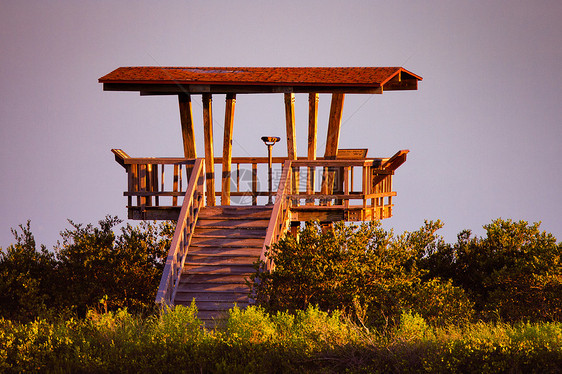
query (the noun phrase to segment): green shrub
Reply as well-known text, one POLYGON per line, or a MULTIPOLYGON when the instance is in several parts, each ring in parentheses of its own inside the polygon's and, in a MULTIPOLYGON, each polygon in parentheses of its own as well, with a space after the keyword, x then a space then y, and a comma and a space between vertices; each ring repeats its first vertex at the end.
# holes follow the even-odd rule
POLYGON ((100 299, 105 298, 105 307, 114 310, 125 307, 135 311, 153 312, 155 306, 154 301, 174 227, 169 221, 157 225, 142 221, 137 227, 125 225, 117 236, 113 230, 121 221, 115 217, 108 217, 99 222, 99 228, 92 225, 85 226, 71 222, 72 228, 61 232, 62 239, 51 253, 42 245, 38 250, 28 221, 26 226, 20 225, 19 230, 12 230, 17 242, 0 252, 0 316, 24 322, 31 321, 38 317, 54 320, 63 316, 79 315, 83 317, 88 309, 97 307, 100 299))
POLYGON ((442 246, 428 253, 422 264, 431 274, 452 280, 454 284, 465 289, 473 301, 480 317, 490 321, 499 319, 507 321, 527 320, 536 321, 562 321, 562 264, 560 256, 562 252, 562 243, 558 244, 552 234, 539 231, 539 222, 531 225, 524 221, 515 221, 498 219, 484 226, 487 235, 483 238, 472 237, 471 232, 466 230, 459 234, 456 245, 442 246))
POLYGON ((55 302, 58 294, 56 289, 57 277, 57 268, 54 256, 43 245, 38 250, 28 221, 26 225, 20 225, 21 234, 16 230, 11 230, 17 242, 10 246, 4 251, 0 249, 0 316, 10 319, 22 321, 29 321, 38 316, 43 316, 49 313, 49 309, 55 302))
POLYGON ((380 223, 376 222, 357 226, 338 223, 332 229, 324 231, 318 223, 307 223, 295 237, 289 234, 269 249, 268 254, 275 264, 274 272, 260 271, 254 277, 253 291, 257 300, 266 310, 274 312, 284 310, 294 311, 307 309, 310 305, 317 305, 321 310, 330 311, 340 310, 369 326, 391 326, 398 322, 401 313, 405 310, 411 310, 419 313, 432 323, 446 323, 451 320, 468 321, 472 313, 472 304, 462 290, 449 282, 425 277, 428 270, 420 269, 418 263, 428 247, 435 245, 439 240, 434 233, 442 224, 429 222, 417 232, 407 233, 397 238, 380 227, 380 223))
POLYGON ((0 318, 0 368, 3 373, 35 372, 80 373, 119 372, 127 373, 150 372, 177 372, 196 373, 205 372, 264 373, 304 372, 333 373, 374 373, 405 372, 412 373, 523 372, 558 373, 562 368, 562 323, 483 323, 434 327, 418 314, 411 312, 402 312, 398 325, 384 333, 357 327, 337 313, 329 314, 314 307, 292 314, 283 311, 269 316, 262 308, 234 309, 222 330, 210 331, 196 327, 201 325, 195 316, 196 309, 191 306, 162 310, 160 314, 147 318, 129 314, 126 310, 111 312, 90 312, 86 319, 51 322, 40 320, 27 323, 13 322, 0 318), (266 337, 260 337, 259 332, 265 332, 266 337))

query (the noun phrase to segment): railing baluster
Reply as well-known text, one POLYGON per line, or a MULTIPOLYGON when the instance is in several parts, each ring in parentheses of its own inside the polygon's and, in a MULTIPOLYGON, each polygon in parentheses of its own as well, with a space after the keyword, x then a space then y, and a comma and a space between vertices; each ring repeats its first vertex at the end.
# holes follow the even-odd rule
POLYGON ((252 199, 252 205, 257 205, 257 163, 252 163, 252 196, 251 201, 252 199))
POLYGON ((160 179, 161 177, 160 184, 160 191, 165 191, 165 182, 164 184, 165 178, 165 173, 164 168, 165 170, 165 164, 162 164, 161 167, 161 174, 160 179))
MULTIPOLYGON (((175 164, 174 166, 173 173, 173 192, 178 192, 178 189, 179 165, 175 164)), ((173 206, 177 206, 177 197, 175 194, 172 199, 172 204, 173 206)))

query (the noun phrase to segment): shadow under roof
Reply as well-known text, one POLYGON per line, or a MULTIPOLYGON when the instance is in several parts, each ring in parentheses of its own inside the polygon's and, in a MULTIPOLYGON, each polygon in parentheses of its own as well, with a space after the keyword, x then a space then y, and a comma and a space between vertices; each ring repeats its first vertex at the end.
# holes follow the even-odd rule
POLYGON ((421 77, 401 67, 121 67, 98 79, 106 91, 139 91, 142 95, 161 94, 242 93, 380 93, 392 90, 416 90, 421 77))

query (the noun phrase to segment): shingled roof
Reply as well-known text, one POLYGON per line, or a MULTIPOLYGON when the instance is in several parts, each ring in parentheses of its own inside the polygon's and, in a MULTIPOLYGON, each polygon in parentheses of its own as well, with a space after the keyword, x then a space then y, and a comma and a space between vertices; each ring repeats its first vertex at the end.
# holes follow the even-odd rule
POLYGON ((99 82, 104 84, 104 90, 113 91, 139 91, 143 94, 213 93, 252 93, 303 92, 382 93, 383 90, 417 90, 417 82, 423 79, 401 67, 121 67, 100 78, 99 82))

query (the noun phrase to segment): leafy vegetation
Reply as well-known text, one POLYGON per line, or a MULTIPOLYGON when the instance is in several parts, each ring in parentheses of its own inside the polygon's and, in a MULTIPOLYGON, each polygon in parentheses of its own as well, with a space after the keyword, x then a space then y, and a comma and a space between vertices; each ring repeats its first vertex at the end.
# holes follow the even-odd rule
POLYGON ((72 228, 61 232, 62 241, 50 252, 42 245, 38 250, 28 222, 26 226, 20 225, 21 234, 12 229, 17 242, 0 253, 0 316, 10 319, 22 321, 29 321, 39 317, 49 318, 74 314, 83 317, 88 309, 96 307, 102 299, 105 307, 111 310, 126 307, 134 311, 152 310, 154 306, 154 299, 173 232, 173 225, 167 221, 158 225, 144 222, 135 227, 128 224, 120 230, 120 235, 116 235, 113 230, 122 221, 109 216, 99 222, 99 226, 76 224, 70 221, 72 228))
POLYGON ((505 321, 530 320, 537 321, 542 320, 547 321, 562 320, 562 243, 557 244, 556 239, 552 234, 540 231, 538 223, 531 225, 524 221, 516 222, 498 219, 485 226, 486 237, 482 238, 473 237, 468 229, 458 234, 458 242, 453 245, 445 245, 441 243, 427 252, 422 265, 428 269, 430 274, 448 279, 468 292, 475 304, 480 317, 487 320, 500 318, 505 321))
POLYGON ((118 218, 107 217, 96 226, 75 224, 61 233, 62 241, 51 251, 36 245, 29 222, 13 231, 16 242, 0 253, 0 372, 168 372, 172 371, 193 372, 364 372, 530 372, 553 373, 562 371, 562 245, 550 234, 539 231, 539 225, 498 219, 485 226, 486 236, 475 238, 469 230, 461 232, 456 243, 447 244, 437 233, 442 223, 428 221, 419 230, 396 236, 376 223, 353 226, 338 224, 329 230, 310 222, 295 237, 288 235, 269 250, 277 265, 273 272, 256 272, 253 292, 258 304, 242 310, 234 307, 217 329, 203 329, 195 305, 159 310, 154 307, 154 298, 173 229, 172 223, 127 225, 115 233, 118 218))
POLYGON ((385 327, 396 325, 402 312, 407 311, 417 313, 432 325, 462 324, 475 319, 490 321, 560 321, 562 316, 562 266, 560 258, 562 247, 551 234, 539 231, 539 224, 528 225, 525 221, 515 222, 499 219, 484 227, 488 236, 474 239, 469 231, 462 231, 456 244, 447 244, 435 232, 443 226, 441 222, 427 222, 420 230, 396 236, 390 231, 383 230, 378 223, 363 224, 359 226, 336 224, 333 229, 323 230, 318 223, 309 223, 295 236, 286 236, 268 251, 275 264, 274 272, 262 271, 256 273, 253 285, 255 297, 268 311, 300 310, 314 304, 327 311, 341 310, 351 315, 366 326, 385 327))
POLYGON ((18 372, 78 372, 85 373, 118 372, 253 373, 308 372, 337 373, 343 372, 358 373, 410 373, 523 372, 558 373, 562 368, 562 324, 558 322, 535 324, 475 323, 462 326, 433 327, 417 314, 403 313, 397 326, 384 333, 359 327, 337 312, 329 314, 313 306, 293 314, 286 312, 267 314, 263 308, 251 306, 244 310, 236 308, 231 310, 223 329, 209 330, 201 329, 194 303, 189 307, 178 306, 147 318, 131 314, 124 309, 105 313, 90 311, 84 319, 73 319, 51 323, 43 320, 21 323, 0 319, 0 371, 7 373, 18 372))

